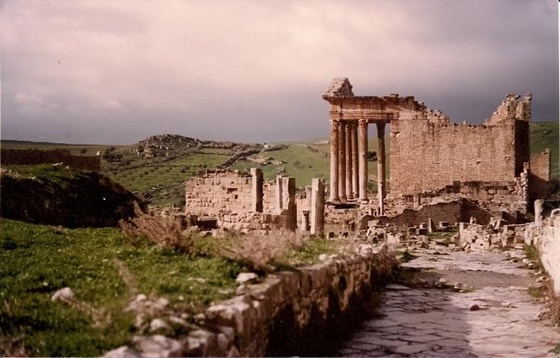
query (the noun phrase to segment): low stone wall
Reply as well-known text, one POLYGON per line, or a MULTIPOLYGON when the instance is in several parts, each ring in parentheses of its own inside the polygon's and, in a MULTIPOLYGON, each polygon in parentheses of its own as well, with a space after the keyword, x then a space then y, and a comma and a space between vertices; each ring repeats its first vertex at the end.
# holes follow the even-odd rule
MULTIPOLYGON (((526 214, 528 207, 528 178, 529 172, 526 170, 512 181, 497 181, 491 182, 473 181, 463 182, 455 181, 452 185, 448 185, 441 189, 421 193, 414 195, 394 195, 390 193, 387 202, 386 214, 389 216, 394 216, 402 212, 406 209, 419 209, 421 206, 432 205, 442 202, 448 202, 466 199, 470 202, 474 203, 480 210, 487 212, 486 219, 482 217, 478 218, 479 223, 488 223, 491 216, 496 216, 503 215, 504 210, 512 215, 519 213, 526 214)), ((517 220, 511 219, 512 222, 517 220)))
MULTIPOLYGON (((188 336, 180 341, 158 336, 144 338, 143 341, 161 341, 154 352, 143 350, 141 346, 136 346, 142 356, 150 356, 152 352, 162 357, 167 356, 318 356, 328 354, 339 336, 347 328, 363 319, 363 310, 372 300, 372 293, 389 279, 397 264, 394 254, 385 246, 376 248, 370 245, 359 245, 354 255, 323 257, 321 263, 294 271, 285 271, 269 275, 261 282, 243 284, 238 289, 238 296, 211 306, 205 311, 201 328, 190 332, 188 336)), ((106 353, 105 357, 139 356, 135 352, 125 347, 106 353)))
POLYGON ((527 244, 533 243, 538 249, 541 256, 541 261, 545 268, 552 278, 554 282, 554 288, 555 294, 560 295, 560 209, 556 209, 551 212, 551 215, 540 223, 533 223, 529 224, 525 233, 525 239, 527 244))
POLYGON ((0 161, 5 165, 26 165, 49 164, 62 163, 76 169, 92 171, 101 171, 101 156, 79 156, 71 155, 70 151, 62 149, 45 150, 33 149, 2 149, 0 152, 0 161))

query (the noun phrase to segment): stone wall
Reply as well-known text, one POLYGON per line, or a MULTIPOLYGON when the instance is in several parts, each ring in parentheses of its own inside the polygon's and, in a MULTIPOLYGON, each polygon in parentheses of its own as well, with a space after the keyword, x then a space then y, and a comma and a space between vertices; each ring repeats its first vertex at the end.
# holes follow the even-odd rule
POLYGON ((390 192, 397 194, 414 194, 432 190, 449 185, 456 181, 514 181, 523 171, 525 162, 529 162, 529 143, 530 95, 523 98, 509 95, 491 118, 483 125, 454 124, 447 120, 433 121, 426 117, 393 120, 391 124, 390 173, 390 192))
POLYGON ((101 161, 100 156, 75 156, 70 154, 70 151, 61 149, 46 150, 32 149, 3 149, 0 151, 1 155, 1 163, 5 165, 26 165, 49 164, 62 163, 65 165, 76 169, 94 171, 101 171, 101 161))
POLYGON ((391 194, 387 204, 386 211, 389 216, 395 216, 407 209, 417 209, 422 206, 427 205, 432 205, 442 202, 449 202, 461 199, 466 199, 478 207, 476 216, 480 223, 488 223, 491 216, 508 215, 505 219, 511 222, 516 222, 518 214, 525 214, 528 209, 528 171, 524 171, 520 176, 511 181, 474 181, 462 182, 456 181, 451 184, 435 190, 427 191, 413 195, 397 195, 391 194))
POLYGON ((557 295, 560 295, 560 209, 556 209, 551 212, 549 217, 541 221, 539 217, 536 217, 536 222, 528 225, 525 234, 525 241, 528 245, 532 243, 536 245, 541 256, 541 261, 545 268, 552 278, 554 283, 554 290, 557 295))
POLYGON ((186 213, 200 215, 217 215, 224 212, 246 212, 251 210, 251 202, 252 178, 250 174, 245 172, 224 170, 210 170, 197 177, 190 178, 185 182, 186 198, 186 213))
POLYGON ((531 172, 530 179, 531 183, 530 188, 530 196, 532 200, 548 198, 553 189, 553 183, 550 182, 551 178, 551 159, 550 150, 547 149, 541 153, 536 153, 531 155, 530 164, 531 172))
POLYGON ((211 329, 192 332, 189 337, 190 347, 186 354, 197 356, 259 356, 320 355, 329 353, 326 349, 351 321, 350 316, 360 310, 378 284, 385 282, 396 265, 395 257, 386 248, 374 250, 370 246, 361 245, 357 255, 340 258, 325 259, 322 263, 300 269, 296 272, 283 272, 270 275, 261 282, 248 285, 238 290, 243 293, 232 299, 212 305, 205 311, 206 323, 211 329))
MULTIPOLYGON (((245 230, 267 230, 275 228, 279 222, 287 229, 293 231, 298 227, 302 228, 302 221, 304 209, 309 216, 310 195, 303 194, 297 200, 295 181, 294 177, 277 176, 276 180, 264 182, 261 169, 251 168, 250 172, 220 169, 214 170, 208 170, 195 177, 188 179, 185 184, 185 215, 189 216, 208 217, 215 218, 222 228, 237 230, 240 226, 245 230)), ((310 227, 303 230, 308 232, 310 227)))

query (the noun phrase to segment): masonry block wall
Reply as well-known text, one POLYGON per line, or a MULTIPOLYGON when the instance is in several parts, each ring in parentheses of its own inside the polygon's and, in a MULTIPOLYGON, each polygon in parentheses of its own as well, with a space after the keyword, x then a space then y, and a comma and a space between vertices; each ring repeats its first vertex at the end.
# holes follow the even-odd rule
POLYGON ((186 213, 191 214, 204 215, 202 214, 215 215, 226 212, 242 212, 251 211, 252 176, 245 172, 225 170, 217 170, 213 171, 207 171, 199 176, 188 179, 185 184, 186 213))
POLYGON ((490 119, 483 125, 453 124, 448 119, 433 121, 427 115, 418 117, 402 117, 391 122, 391 131, 390 192, 396 194, 414 194, 441 188, 456 181, 512 181, 523 172, 523 162, 529 162, 529 144, 530 96, 521 97, 509 95, 490 119))

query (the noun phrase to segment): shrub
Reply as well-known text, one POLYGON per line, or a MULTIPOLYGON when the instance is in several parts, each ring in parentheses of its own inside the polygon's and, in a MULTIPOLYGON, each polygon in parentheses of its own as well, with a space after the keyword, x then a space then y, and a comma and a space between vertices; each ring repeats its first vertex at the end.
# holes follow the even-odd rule
POLYGON ((138 238, 145 237, 151 242, 162 247, 168 247, 180 252, 189 253, 192 247, 192 238, 183 236, 181 223, 179 219, 172 217, 167 217, 157 216, 150 212, 144 212, 135 204, 135 217, 129 220, 120 220, 119 224, 126 238, 134 245, 138 244, 138 238))
POLYGON ((280 258, 286 255, 289 250, 297 250, 303 246, 304 241, 302 236, 290 231, 280 231, 270 235, 265 235, 254 233, 229 237, 228 239, 221 241, 222 245, 216 247, 216 254, 239 262, 253 271, 264 273, 269 272, 274 270, 273 263, 280 258))

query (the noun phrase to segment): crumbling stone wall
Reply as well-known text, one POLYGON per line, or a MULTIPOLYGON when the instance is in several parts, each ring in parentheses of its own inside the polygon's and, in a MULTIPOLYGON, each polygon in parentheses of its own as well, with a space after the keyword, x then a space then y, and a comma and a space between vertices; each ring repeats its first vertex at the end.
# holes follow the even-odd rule
POLYGON ((548 198, 553 189, 553 183, 550 182, 551 178, 551 157, 550 150, 547 149, 541 153, 532 154, 530 160, 530 169, 531 167, 530 179, 531 183, 530 188, 530 196, 532 200, 540 198, 548 198))
POLYGON ((554 283, 554 290, 557 295, 560 295, 560 209, 556 209, 551 212, 549 217, 543 220, 539 217, 536 217, 536 222, 527 225, 525 236, 525 240, 527 244, 535 244, 539 251, 543 265, 552 278, 554 283))
POLYGON ((237 290, 242 293, 232 299, 212 305, 205 311, 206 321, 211 330, 199 330, 190 333, 187 341, 191 343, 186 355, 193 356, 256 356, 321 355, 328 354, 329 343, 333 343, 337 335, 352 323, 351 316, 358 317, 363 304, 369 301, 371 294, 378 285, 386 281, 397 264, 394 255, 385 248, 373 250, 369 245, 363 245, 358 248, 356 255, 327 259, 318 264, 300 269, 296 272, 281 272, 270 275, 262 282, 249 284, 237 290))
POLYGON ((387 203, 387 213, 391 216, 397 215, 406 209, 417 209, 421 206, 428 205, 433 205, 439 202, 449 202, 461 199, 466 199, 472 203, 479 207, 479 212, 476 217, 480 223, 488 223, 490 216, 510 215, 509 221, 515 222, 518 215, 526 213, 528 208, 528 171, 524 171, 520 176, 511 181, 469 181, 463 182, 457 181, 436 190, 422 192, 414 195, 391 195, 387 203), (487 215, 480 215, 486 210, 487 215))
POLYGON ((295 179, 291 177, 278 176, 275 181, 265 182, 261 170, 257 168, 251 168, 250 172, 229 170, 208 170, 193 178, 189 178, 185 184, 185 216, 204 216, 213 218, 222 228, 238 230, 268 230, 277 228, 279 222, 283 228, 293 231, 297 229, 297 211, 295 179))
POLYGON ((226 212, 246 212, 251 210, 252 177, 249 173, 245 172, 225 170, 209 170, 197 177, 189 178, 185 184, 186 213, 200 215, 215 215, 226 212))
POLYGON ((101 161, 100 156, 77 156, 71 155, 70 151, 62 149, 45 150, 35 149, 3 149, 0 151, 1 155, 1 163, 5 165, 26 165, 49 164, 62 163, 65 165, 76 169, 92 171, 101 171, 101 161))
POLYGON ((417 116, 412 118, 405 116, 391 122, 391 132, 390 191, 395 194, 415 194, 444 187, 456 181, 513 181, 524 171, 524 163, 529 161, 529 144, 530 96, 521 97, 509 95, 490 119, 484 125, 452 124, 447 117, 442 117, 437 121, 431 120, 426 116, 417 116))

